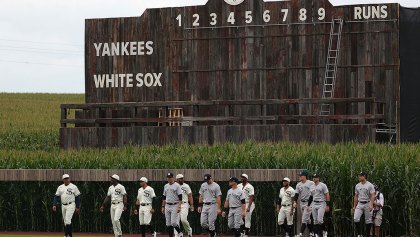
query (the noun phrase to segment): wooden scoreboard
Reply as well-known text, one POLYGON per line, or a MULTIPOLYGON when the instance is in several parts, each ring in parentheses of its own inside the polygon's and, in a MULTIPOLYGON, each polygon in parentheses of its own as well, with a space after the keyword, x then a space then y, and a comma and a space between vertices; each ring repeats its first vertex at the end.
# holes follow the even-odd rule
POLYGON ((119 146, 127 144, 165 144, 177 142, 206 143, 241 142, 245 140, 272 141, 288 140, 293 141, 337 142, 348 141, 375 141, 379 125, 394 128, 398 120, 399 84, 399 4, 356 5, 335 7, 327 0, 301 0, 266 2, 262 0, 209 0, 205 5, 173 8, 147 9, 141 17, 135 17, 86 20, 85 71, 86 105, 62 105, 61 143, 63 148, 89 146, 119 146), (74 119, 66 118, 69 110, 76 110, 74 119), (329 113, 321 114, 323 105, 330 105, 329 113), (333 80, 328 83, 329 69, 333 74, 333 80), (342 26, 339 31, 334 30, 334 23, 342 26), (75 123, 75 128, 66 125, 75 123))

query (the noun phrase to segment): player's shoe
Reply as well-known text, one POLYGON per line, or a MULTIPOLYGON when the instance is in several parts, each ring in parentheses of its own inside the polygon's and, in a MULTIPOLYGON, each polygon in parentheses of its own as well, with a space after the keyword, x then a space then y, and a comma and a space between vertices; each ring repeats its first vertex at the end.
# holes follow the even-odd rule
POLYGON ((309 236, 310 237, 314 237, 314 233, 310 233, 309 236))
POLYGON ((323 237, 328 237, 328 232, 327 231, 323 231, 323 237))
POLYGON ((157 237, 157 234, 155 230, 152 234, 152 237, 157 237))
POLYGON ((302 237, 303 235, 301 232, 300 234, 298 234, 294 237, 302 237))
POLYGON ((192 237, 192 234, 188 234, 188 237, 192 237))
POLYGON ((178 233, 177 237, 183 237, 183 233, 181 232, 179 233, 178 233))

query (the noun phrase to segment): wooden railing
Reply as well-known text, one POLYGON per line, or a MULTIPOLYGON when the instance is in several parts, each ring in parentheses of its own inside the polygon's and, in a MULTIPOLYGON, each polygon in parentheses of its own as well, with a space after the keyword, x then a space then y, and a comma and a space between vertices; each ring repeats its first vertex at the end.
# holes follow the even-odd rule
POLYGON ((384 118, 384 107, 385 103, 378 102, 373 98, 336 98, 334 99, 279 99, 257 100, 234 100, 184 101, 146 102, 109 103, 79 104, 65 104, 61 105, 61 127, 67 127, 69 123, 79 127, 125 126, 166 126, 176 124, 180 125, 185 124, 197 126, 202 125, 208 125, 212 123, 223 124, 262 124, 307 123, 312 124, 329 122, 352 123, 357 120, 361 123, 377 123, 384 118), (356 114, 347 114, 319 115, 319 109, 313 109, 313 114, 272 114, 267 109, 268 106, 276 106, 311 105, 315 108, 327 103, 335 105, 346 104, 363 104, 363 110, 368 107, 368 112, 363 111, 356 114), (259 111, 254 111, 259 115, 243 116, 238 116, 235 110, 245 106, 251 106, 259 111), (180 108, 185 111, 184 116, 175 118, 166 115, 171 108, 180 108), (219 112, 211 115, 200 115, 200 111, 212 111, 213 109, 219 112), (144 115, 138 112, 143 109, 147 109, 153 111, 144 115), (74 117, 69 119, 68 115, 75 111, 74 117), (220 109, 224 110, 223 115, 220 115, 220 109))

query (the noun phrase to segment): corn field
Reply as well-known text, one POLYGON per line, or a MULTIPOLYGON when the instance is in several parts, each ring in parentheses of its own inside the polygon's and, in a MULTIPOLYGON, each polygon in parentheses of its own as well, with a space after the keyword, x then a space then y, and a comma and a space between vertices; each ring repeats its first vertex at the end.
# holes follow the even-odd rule
MULTIPOLYGON (((378 184, 385 197, 384 224, 385 234, 392 236, 420 236, 420 181, 420 145, 406 144, 392 146, 376 144, 324 144, 262 143, 248 142, 241 144, 228 144, 211 146, 197 145, 180 145, 137 147, 128 147, 116 149, 86 149, 75 151, 63 151, 58 148, 59 103, 81 103, 84 95, 54 95, 0 94, 0 169, 190 169, 308 169, 313 173, 319 173, 329 188, 334 210, 328 219, 330 229, 338 236, 351 236, 353 232, 351 211, 354 187, 357 182, 357 174, 361 171, 369 172, 369 180, 378 184)), ((0 230, 61 231, 62 227, 60 213, 51 213, 50 208, 53 194, 60 183, 44 182, 0 182, 0 230)), ((109 213, 99 214, 98 210, 109 184, 105 179, 104 182, 90 182, 76 183, 82 191, 82 212, 80 217, 74 217, 76 231, 108 233, 111 228, 109 213)), ((252 230, 253 234, 272 235, 280 231, 275 223, 274 207, 281 183, 255 183, 257 206, 255 211, 252 230)), ((125 212, 123 219, 124 231, 136 233, 138 229, 137 218, 125 212)), ((138 183, 123 183, 127 189, 132 203, 138 188, 138 183)), ((155 225, 159 231, 164 231, 163 217, 159 212, 154 218, 155 225)), ((190 218, 196 233, 201 231, 198 222, 198 213, 193 213, 190 218)), ((151 182, 157 193, 162 193, 163 182, 151 182)), ((225 220, 218 219, 218 228, 223 232, 227 232, 225 220)), ((200 183, 191 183, 196 198, 200 183)), ((227 182, 219 181, 225 194, 227 190, 227 182)))

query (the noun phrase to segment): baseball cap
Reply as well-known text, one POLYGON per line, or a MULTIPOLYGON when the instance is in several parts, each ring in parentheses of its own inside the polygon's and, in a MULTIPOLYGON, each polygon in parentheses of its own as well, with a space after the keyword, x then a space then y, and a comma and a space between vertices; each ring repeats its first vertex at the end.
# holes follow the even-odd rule
POLYGON ((286 177, 281 181, 285 181, 290 182, 290 179, 286 177))
POLYGON ((313 178, 319 178, 321 176, 319 174, 315 174, 314 173, 313 178))
POLYGON ((116 174, 111 175, 113 176, 109 176, 112 178, 119 181, 120 179, 120 177, 116 174))
POLYGON ((147 183, 148 181, 146 177, 141 177, 140 180, 140 182, 143 182, 147 183))
POLYGON ((181 174, 177 174, 176 177, 176 179, 182 179, 185 177, 181 174))
POLYGON ((304 169, 306 170, 302 170, 298 175, 299 176, 304 176, 308 177, 309 172, 307 171, 309 170, 304 169))
POLYGON ((246 174, 242 174, 241 177, 248 179, 248 175, 246 174))
POLYGON ((173 178, 174 176, 174 174, 170 172, 166 174, 168 175, 165 177, 169 178, 173 178))
POLYGON ((239 183, 239 181, 237 177, 231 177, 229 180, 229 182, 234 182, 239 183))
POLYGON ((367 173, 365 172, 360 172, 358 176, 365 176, 363 177, 367 178, 367 173))
POLYGON ((207 181, 213 178, 212 177, 210 174, 205 174, 204 176, 204 180, 207 181))
POLYGON ((71 177, 67 174, 64 174, 62 177, 62 179, 66 179, 71 177))

